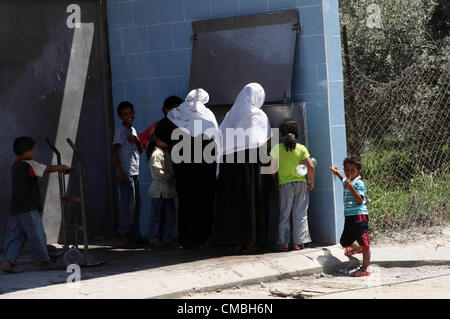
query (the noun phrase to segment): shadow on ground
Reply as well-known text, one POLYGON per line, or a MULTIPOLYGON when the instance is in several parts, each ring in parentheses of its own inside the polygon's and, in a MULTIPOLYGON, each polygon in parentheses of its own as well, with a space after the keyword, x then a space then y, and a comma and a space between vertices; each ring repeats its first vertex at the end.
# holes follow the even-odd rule
MULTIPOLYGON (((101 241, 97 241, 89 246, 89 253, 96 262, 105 262, 97 267, 81 267, 81 281, 86 280, 161 267, 177 265, 181 267, 186 263, 222 257, 220 259, 234 258, 239 261, 241 258, 256 259, 267 253, 273 253, 272 249, 262 247, 254 254, 239 253, 232 247, 212 245, 206 247, 187 249, 180 249, 178 244, 174 243, 166 246, 158 247, 147 247, 136 249, 128 249, 118 248, 118 238, 110 238, 101 241)), ((6 274, 0 271, 0 295, 7 293, 58 284, 65 283, 73 271, 66 271, 66 267, 57 270, 47 271, 41 271, 29 250, 23 250, 17 262, 17 268, 22 273, 14 274, 6 274)), ((321 247, 313 244, 310 248, 321 247)), ((82 252, 82 245, 79 250, 82 252)), ((0 256, 1 261, 4 256, 0 256)))

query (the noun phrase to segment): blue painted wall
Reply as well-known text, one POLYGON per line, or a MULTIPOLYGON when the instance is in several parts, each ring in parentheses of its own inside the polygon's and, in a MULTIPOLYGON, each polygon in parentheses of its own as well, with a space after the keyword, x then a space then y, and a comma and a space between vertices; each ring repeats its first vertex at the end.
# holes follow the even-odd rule
MULTIPOLYGON (((292 91, 294 101, 305 102, 307 110, 308 148, 312 156, 318 160, 316 171, 316 188, 311 192, 310 218, 312 239, 316 242, 337 243, 343 227, 342 187, 337 179, 333 179, 329 168, 332 164, 341 166, 346 153, 342 64, 341 54, 338 0, 107 0, 114 109, 121 100, 128 100, 136 106, 136 120, 134 125, 139 133, 162 117, 161 106, 165 97, 178 94, 183 100, 188 92, 189 77, 192 47, 188 42, 192 34, 191 21, 297 8, 303 30, 297 39, 292 91)), ((140 173, 142 204, 142 233, 148 234, 148 220, 151 202, 147 192, 151 182, 147 159, 142 155, 140 173)), ((116 125, 120 124, 116 116, 116 125)))

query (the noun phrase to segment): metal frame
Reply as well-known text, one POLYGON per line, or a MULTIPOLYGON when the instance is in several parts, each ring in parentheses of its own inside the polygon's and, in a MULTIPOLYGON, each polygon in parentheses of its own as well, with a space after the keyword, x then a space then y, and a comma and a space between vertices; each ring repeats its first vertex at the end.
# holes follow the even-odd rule
MULTIPOLYGON (((74 169, 70 169, 69 174, 77 174, 79 177, 80 197, 74 197, 68 196, 65 184, 64 172, 58 172, 59 187, 60 195, 61 208, 63 244, 63 258, 70 260, 69 254, 80 255, 78 247, 79 244, 78 231, 83 232, 83 245, 84 247, 81 261, 79 262, 80 266, 97 266, 105 263, 104 262, 96 261, 93 258, 89 253, 88 234, 87 227, 85 203, 84 197, 83 176, 83 163, 81 154, 76 146, 69 137, 66 140, 78 158, 78 168, 74 169), (81 207, 81 212, 82 226, 78 225, 77 213, 74 213, 74 226, 71 228, 74 230, 75 238, 75 242, 71 249, 67 242, 67 229, 69 226, 66 220, 65 202, 76 203, 80 203, 81 207)), ((50 141, 48 137, 46 141, 49 146, 55 153, 57 157, 57 161, 58 165, 61 165, 61 156, 59 151, 50 141)), ((57 257, 61 255, 62 254, 58 254, 57 257)))

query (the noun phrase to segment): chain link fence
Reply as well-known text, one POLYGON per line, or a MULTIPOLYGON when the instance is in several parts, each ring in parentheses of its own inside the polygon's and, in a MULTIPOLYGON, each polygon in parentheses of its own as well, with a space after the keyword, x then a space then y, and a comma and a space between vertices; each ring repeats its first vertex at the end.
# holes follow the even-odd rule
POLYGON ((416 63, 403 70, 395 80, 385 83, 375 81, 361 72, 351 62, 351 58, 346 53, 345 76, 345 100, 348 155, 361 155, 363 166, 363 177, 367 186, 372 229, 380 231, 393 231, 418 227, 423 228, 446 225, 450 220, 449 204, 450 198, 449 142, 450 68, 450 50, 428 43, 418 54, 416 63))

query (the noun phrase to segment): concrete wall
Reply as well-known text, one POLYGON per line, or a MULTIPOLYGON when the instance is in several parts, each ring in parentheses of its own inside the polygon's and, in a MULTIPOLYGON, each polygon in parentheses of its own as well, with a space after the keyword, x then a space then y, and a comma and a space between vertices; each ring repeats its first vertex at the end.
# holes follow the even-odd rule
MULTIPOLYGON (((309 151, 318 161, 315 189, 311 192, 311 204, 309 213, 311 226, 311 236, 314 242, 336 243, 343 228, 343 218, 342 187, 337 180, 333 179, 328 167, 334 164, 341 165, 346 154, 342 67, 340 43, 338 4, 337 0, 108 0, 107 4, 112 72, 113 102, 115 108, 121 100, 128 100, 136 106, 136 120, 134 125, 140 133, 152 123, 162 117, 161 106, 165 97, 176 94, 184 99, 188 90, 192 47, 188 42, 192 34, 191 21, 297 8, 303 32, 297 38, 292 89, 294 102, 306 102, 309 151)), ((140 175, 142 203, 142 232, 148 235, 148 218, 151 207, 151 202, 147 192, 151 182, 148 165, 143 155, 140 175)), ((116 126, 121 124, 116 117, 116 126)))
MULTIPOLYGON (((56 158, 44 140, 48 137, 59 148, 64 164, 77 166, 77 158, 72 161, 73 152, 65 140, 69 137, 77 144, 84 156, 85 178, 84 183, 88 225, 90 235, 99 235, 113 232, 113 215, 114 203, 112 196, 110 142, 112 138, 112 121, 110 75, 107 53, 105 7, 100 1, 83 0, 77 1, 80 9, 81 28, 69 28, 67 21, 71 14, 67 9, 74 2, 67 0, 42 0, 38 1, 18 0, 1 3, 0 10, 3 18, 0 23, 0 33, 3 45, 0 49, 0 108, 2 112, 0 119, 0 130, 1 144, 0 161, 3 172, 0 176, 0 246, 5 233, 11 194, 10 168, 16 157, 12 148, 14 139, 22 135, 32 136, 36 141, 35 160, 47 164, 56 164, 56 158)), ((57 242, 60 226, 61 212, 57 174, 52 174, 39 179, 41 194, 44 201, 43 221, 49 243, 57 242)), ((69 192, 73 190, 76 197, 76 175, 66 177, 69 192)))

